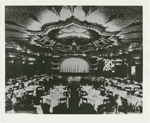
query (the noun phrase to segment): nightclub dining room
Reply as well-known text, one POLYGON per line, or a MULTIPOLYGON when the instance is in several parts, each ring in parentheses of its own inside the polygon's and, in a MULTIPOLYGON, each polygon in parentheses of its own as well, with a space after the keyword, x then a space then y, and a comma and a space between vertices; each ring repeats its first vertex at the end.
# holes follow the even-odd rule
POLYGON ((35 6, 5 6, 5 101, 5 113, 8 114, 64 114, 116 114, 143 114, 143 12, 142 6, 74 6, 76 5, 68 6, 35 6))

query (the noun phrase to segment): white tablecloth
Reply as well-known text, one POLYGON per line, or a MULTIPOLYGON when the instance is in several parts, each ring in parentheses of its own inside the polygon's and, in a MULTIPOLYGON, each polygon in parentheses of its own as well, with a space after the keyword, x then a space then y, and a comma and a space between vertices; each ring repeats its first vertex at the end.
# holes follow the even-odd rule
MULTIPOLYGON (((83 98, 86 98, 87 99, 87 103, 89 103, 94 106, 94 110, 97 111, 98 106, 103 104, 103 100, 105 99, 109 99, 107 97, 99 95, 100 96, 95 96, 97 95, 93 96, 87 95, 88 96, 83 96, 83 98)), ((82 97, 81 99, 79 103, 79 107, 82 103, 82 97)))
POLYGON ((43 111, 41 105, 36 105, 33 107, 36 107, 36 113, 39 114, 43 114, 43 111))
POLYGON ((43 103, 46 103, 50 105, 50 107, 49 111, 52 113, 53 112, 53 108, 58 105, 59 105, 61 97, 62 98, 66 98, 66 97, 60 94, 58 95, 54 95, 56 96, 50 95, 43 96, 40 98, 43 98, 43 103))
POLYGON ((127 95, 127 92, 126 91, 118 90, 112 87, 106 87, 107 90, 113 91, 113 95, 118 94, 119 96, 124 98, 127 99, 128 103, 129 104, 133 104, 131 105, 137 106, 142 105, 143 102, 141 97, 131 96, 132 95, 127 95))

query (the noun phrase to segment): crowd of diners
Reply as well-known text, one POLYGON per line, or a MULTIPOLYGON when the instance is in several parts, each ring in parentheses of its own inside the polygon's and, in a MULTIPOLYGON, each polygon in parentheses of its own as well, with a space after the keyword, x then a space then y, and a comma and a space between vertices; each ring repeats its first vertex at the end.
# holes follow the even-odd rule
POLYGON ((12 112, 16 113, 23 112, 27 113, 48 114, 68 114, 72 113, 79 114, 110 114, 114 113, 117 114, 121 112, 126 114, 130 112, 135 112, 142 113, 143 106, 142 105, 143 90, 142 83, 132 80, 132 81, 127 78, 117 78, 119 77, 110 78, 95 76, 81 77, 79 86, 77 87, 78 95, 78 102, 77 100, 78 106, 75 112, 72 111, 71 104, 68 102, 71 97, 71 91, 68 85, 67 77, 57 76, 52 76, 44 74, 40 75, 33 75, 33 77, 22 76, 13 78, 7 80, 5 84, 5 107, 6 113, 12 112), (52 100, 49 102, 44 101, 44 99, 55 97, 58 98, 57 102, 55 101, 53 102, 58 104, 52 106, 52 100), (53 93, 58 92, 62 94, 61 97, 53 93), (50 108, 53 107, 53 109, 50 108), (63 101, 64 98, 64 103, 63 101))

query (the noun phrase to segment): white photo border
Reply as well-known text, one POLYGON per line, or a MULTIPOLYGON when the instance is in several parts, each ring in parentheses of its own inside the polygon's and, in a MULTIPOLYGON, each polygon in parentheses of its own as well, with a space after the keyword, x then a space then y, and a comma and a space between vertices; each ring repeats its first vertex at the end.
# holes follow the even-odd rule
POLYGON ((0 17, 1 36, 0 51, 1 49, 0 56, 1 60, 0 61, 0 70, 1 92, 1 96, 0 94, 1 100, 1 118, 2 122, 149 122, 149 108, 150 110, 149 103, 149 52, 149 26, 150 28, 149 21, 149 2, 147 1, 131 1, 133 0, 127 1, 98 1, 71 1, 73 0, 69 1, 60 0, 59 2, 57 1, 1 1, 1 5, 0 10, 1 10, 0 17), (80 115, 54 115, 52 114, 48 115, 28 114, 6 114, 5 111, 5 6, 10 6, 17 6, 21 5, 25 6, 32 5, 36 6, 49 5, 89 5, 104 6, 102 5, 109 6, 121 6, 119 5, 126 6, 143 6, 143 96, 143 113, 141 114, 131 114, 123 115, 121 114, 117 115, 113 114, 109 115, 80 115))

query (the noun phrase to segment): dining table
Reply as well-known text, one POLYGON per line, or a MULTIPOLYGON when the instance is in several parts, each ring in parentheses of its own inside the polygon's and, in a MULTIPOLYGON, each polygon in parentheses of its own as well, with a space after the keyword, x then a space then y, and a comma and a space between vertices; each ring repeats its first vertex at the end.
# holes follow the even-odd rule
POLYGON ((65 98, 67 97, 62 94, 58 94, 52 95, 53 94, 49 95, 41 96, 42 100, 43 98, 43 103, 45 103, 49 105, 50 105, 50 109, 48 110, 52 113, 53 112, 53 108, 59 105, 60 104, 60 100, 61 98, 65 98))

